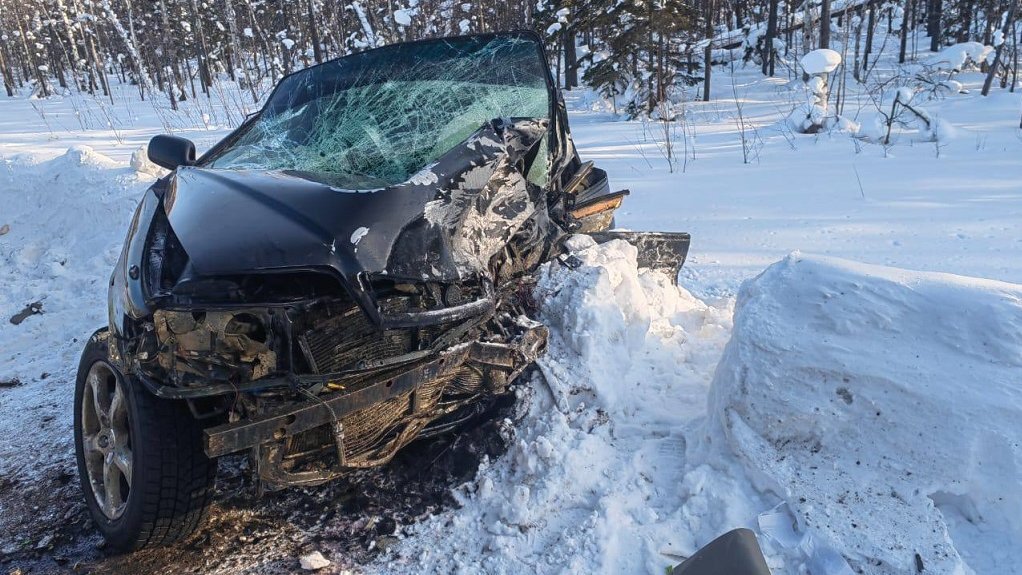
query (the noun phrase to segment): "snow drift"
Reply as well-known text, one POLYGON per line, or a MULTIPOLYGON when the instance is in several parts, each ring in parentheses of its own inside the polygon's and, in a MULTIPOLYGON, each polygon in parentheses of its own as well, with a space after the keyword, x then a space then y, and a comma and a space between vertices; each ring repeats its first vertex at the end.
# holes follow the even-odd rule
MULTIPOLYGON (((841 554, 858 573, 1017 573, 1022 567, 1022 491, 1018 488, 1022 459, 1022 286, 944 274, 910 272, 794 253, 744 285, 737 300, 733 335, 717 370, 710 395, 710 428, 724 431, 728 443, 758 487, 784 499, 804 540, 775 534, 775 547, 798 561, 805 558, 805 536, 841 554)), ((844 573, 848 565, 825 572, 844 573)))
POLYGON ((1016 572, 1022 555, 1014 544, 1022 535, 1022 496, 1016 486, 1022 455, 1022 385, 1022 286, 940 274, 918 273, 793 254, 745 284, 738 299, 733 333, 708 389, 708 380, 730 330, 728 306, 709 306, 655 273, 636 271, 634 249, 622 242, 597 246, 576 237, 577 269, 551 264, 537 289, 551 334, 550 350, 541 363, 543 376, 525 384, 527 412, 508 429, 513 441, 507 455, 482 467, 475 480, 455 492, 462 506, 402 531, 403 542, 375 568, 385 573, 415 565, 427 572, 554 573, 565 572, 660 573, 728 529, 745 526, 757 530, 774 573, 819 575, 1016 572))
POLYGON ((455 492, 463 507, 407 529, 404 542, 379 570, 385 572, 540 573, 659 573, 696 549, 683 509, 684 493, 679 484, 685 465, 684 425, 703 412, 711 374, 728 335, 730 308, 709 306, 671 284, 665 275, 636 269, 636 248, 620 240, 597 246, 586 235, 572 238, 577 267, 570 269, 556 263, 548 265, 536 291, 542 307, 542 319, 552 330, 547 354, 539 363, 544 377, 526 383, 528 412, 514 426, 510 449, 502 458, 482 467, 474 481, 455 492))
MULTIPOLYGON (((0 225, 9 229, 0 239, 0 349, 4 353, 0 380, 21 383, 0 396, 0 433, 8 437, 23 437, 27 428, 40 430, 29 440, 0 443, 0 475, 28 474, 35 468, 72 459, 71 442, 71 408, 74 376, 84 339, 107 322, 105 297, 108 277, 120 251, 124 231, 143 189, 154 179, 84 146, 75 146, 58 156, 45 160, 31 156, 0 157, 0 225), (7 319, 37 301, 42 313, 28 317, 16 326, 7 319), (30 442, 34 449, 23 448, 30 442)), ((0 516, 0 531, 6 518, 0 516)))

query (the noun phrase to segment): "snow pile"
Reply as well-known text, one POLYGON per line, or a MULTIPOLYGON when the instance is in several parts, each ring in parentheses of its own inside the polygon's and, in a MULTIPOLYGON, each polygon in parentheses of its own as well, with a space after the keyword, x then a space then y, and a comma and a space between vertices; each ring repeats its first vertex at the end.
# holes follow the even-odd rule
POLYGON ((32 439, 32 450, 17 442, 0 444, 0 475, 71 456, 70 422, 74 375, 84 339, 106 322, 106 284, 116 260, 134 207, 152 178, 107 158, 86 146, 73 146, 62 155, 44 161, 28 156, 0 159, 0 226, 9 225, 9 232, 0 237, 0 343, 4 361, 0 369, 0 381, 19 380, 21 386, 5 390, 0 399, 0 434, 10 437, 22 435, 25 429, 39 429, 32 439), (15 326, 8 319, 37 301, 42 313, 31 315, 15 326), (49 422, 40 429, 40 417, 51 411, 42 421, 49 422))
POLYGON ((539 362, 544 376, 528 383, 528 413, 514 427, 513 443, 503 458, 481 468, 475 480, 454 493, 464 507, 407 528, 405 540, 379 569, 384 572, 405 571, 411 563, 423 572, 504 573, 564 572, 581 573, 661 573, 717 533, 693 539, 691 518, 683 515, 686 494, 680 483, 685 467, 684 425, 705 412, 705 399, 713 369, 729 332, 730 308, 707 306, 657 272, 636 271, 636 248, 619 240, 596 247, 586 235, 571 239, 578 267, 572 270, 555 263, 547 267, 536 290, 543 307, 542 318, 552 331, 547 355, 539 362))
MULTIPOLYGON (((773 530, 773 544, 794 559, 804 556, 807 539, 841 554, 858 573, 1017 573, 1022 562, 1022 492, 1018 488, 1022 459, 1022 286, 943 274, 912 272, 794 254, 744 285, 737 301, 733 335, 717 370, 710 395, 709 437, 720 437, 720 429, 759 489, 783 497, 797 524, 798 533, 773 530)), ((839 558, 832 570, 808 569, 813 573, 851 573, 839 558)), ((767 514, 761 524, 767 532, 776 527, 776 514, 767 514)))
POLYGON ((824 48, 809 51, 801 58, 800 62, 804 71, 810 75, 828 74, 834 71, 841 63, 841 55, 836 51, 824 48))
POLYGON ((805 54, 801 59, 801 65, 806 74, 804 78, 807 101, 804 105, 798 106, 794 109, 788 119, 789 125, 798 132, 812 134, 832 127, 839 124, 836 114, 829 110, 828 83, 828 74, 836 69, 841 64, 841 56, 837 52, 827 49, 818 49, 805 54))
POLYGON ((1014 486, 1022 468, 1022 390, 1017 375, 1022 369, 1022 286, 939 274, 916 273, 793 254, 742 287, 733 332, 709 389, 706 384, 729 331, 729 308, 708 306, 656 273, 635 270, 635 249, 620 241, 597 246, 581 235, 571 241, 577 260, 548 266, 538 287, 544 321, 551 329, 550 349, 540 363, 544 377, 525 385, 527 411, 520 422, 506 426, 514 436, 508 454, 482 466, 475 480, 454 492, 462 507, 400 531, 403 542, 374 569, 390 573, 414 565, 422 571, 515 573, 528 572, 662 572, 723 532, 740 526, 756 529, 774 573, 824 575, 946 573, 1008 573, 1022 562, 1022 554, 1013 543, 1022 537, 1022 495, 1014 486))
POLYGON ((959 72, 971 66, 978 67, 987 60, 988 56, 993 52, 994 48, 978 42, 963 42, 946 47, 937 54, 932 56, 927 60, 927 64, 939 70, 950 70, 959 72))

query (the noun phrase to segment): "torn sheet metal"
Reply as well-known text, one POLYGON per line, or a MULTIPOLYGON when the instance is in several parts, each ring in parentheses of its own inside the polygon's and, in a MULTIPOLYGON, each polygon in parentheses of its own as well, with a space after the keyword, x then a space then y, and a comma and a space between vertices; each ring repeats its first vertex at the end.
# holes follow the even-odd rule
MULTIPOLYGON (((265 487, 315 484, 349 470, 384 463, 414 438, 451 429, 506 389, 546 348, 547 329, 533 320, 532 273, 562 252, 564 239, 577 232, 605 233, 625 192, 611 193, 606 173, 580 160, 571 141, 566 113, 548 70, 540 39, 532 33, 499 33, 387 46, 314 66, 284 78, 262 109, 194 164, 179 167, 148 190, 135 215, 110 286, 110 360, 162 399, 186 401, 195 417, 208 421, 206 451, 211 457, 250 448, 265 487)), ((641 262, 658 268, 681 265, 687 252, 687 235, 613 233, 597 240, 624 239, 639 246, 641 262)))

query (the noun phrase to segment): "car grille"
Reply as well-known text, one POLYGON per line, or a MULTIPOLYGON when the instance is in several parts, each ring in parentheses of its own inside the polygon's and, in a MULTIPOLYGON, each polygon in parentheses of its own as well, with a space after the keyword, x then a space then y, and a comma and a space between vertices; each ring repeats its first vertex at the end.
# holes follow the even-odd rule
MULTIPOLYGON (((343 443, 344 459, 342 467, 355 468, 378 465, 390 459, 396 451, 414 439, 433 420, 468 402, 470 398, 482 391, 483 382, 482 375, 477 369, 466 366, 451 375, 429 381, 419 388, 414 399, 418 411, 413 411, 413 392, 405 393, 368 408, 362 409, 340 419, 344 435, 343 443)), ((319 459, 318 464, 336 462, 336 442, 331 425, 324 425, 290 438, 284 459, 294 461, 300 457, 319 453, 328 459, 319 459)))
MULTIPOLYGON (((482 391, 484 376, 477 367, 462 366, 460 370, 422 384, 415 393, 408 392, 350 414, 340 419, 344 435, 343 445, 344 457, 342 467, 353 468, 377 465, 391 458, 397 450, 415 438, 429 422, 465 403, 482 391)), ((299 344, 313 372, 327 374, 360 367, 361 361, 386 359, 425 348, 453 326, 439 325, 418 329, 381 330, 372 324, 360 308, 349 304, 343 308, 326 305, 307 311, 295 324, 299 344)), ((297 465, 299 459, 315 454, 320 464, 336 461, 336 441, 332 424, 318 427, 290 438, 284 458, 297 465)), ((412 296, 394 296, 380 301, 383 313, 399 313, 418 308, 412 296)), ((380 372, 374 372, 369 378, 380 377, 380 372)))
MULTIPOLYGON (((360 361, 382 359, 408 353, 417 350, 417 335, 414 330, 380 330, 372 324, 361 309, 355 305, 339 311, 328 307, 309 313, 312 318, 308 323, 308 328, 300 333, 299 342, 313 371, 321 375, 359 367, 360 361)), ((411 298, 395 297, 380 302, 384 313, 409 310, 411 298)))

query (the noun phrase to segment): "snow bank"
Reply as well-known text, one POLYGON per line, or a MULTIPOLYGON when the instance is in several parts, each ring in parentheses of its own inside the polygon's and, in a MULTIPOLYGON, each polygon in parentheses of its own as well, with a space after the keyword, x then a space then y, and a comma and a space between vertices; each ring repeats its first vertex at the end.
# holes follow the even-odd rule
POLYGON ((401 530, 402 543, 370 571, 418 570, 468 573, 661 572, 726 530, 745 526, 757 530, 774 574, 822 575, 1017 572, 1022 556, 1014 543, 1022 538, 1022 498, 1016 485, 1022 463, 1022 385, 1022 286, 939 274, 917 273, 794 254, 745 284, 738 299, 734 330, 708 390, 707 382, 729 330, 729 308, 709 306, 655 273, 636 271, 634 248, 619 241, 595 247, 587 237, 571 242, 580 266, 572 270, 552 263, 536 288, 552 338, 540 377, 522 386, 526 413, 505 428, 512 437, 508 454, 481 467, 475 480, 454 492, 462 507, 401 530))
MULTIPOLYGON (((911 272, 793 254, 744 285, 738 298, 733 334, 716 373, 710 395, 710 429, 723 430, 729 444, 759 488, 782 497, 797 523, 798 533, 773 532, 775 548, 786 548, 792 560, 804 559, 807 538, 839 553, 860 573, 1018 573, 1022 562, 1022 491, 1018 488, 1022 459, 1022 286, 942 274, 911 272)), ((839 557, 830 573, 850 573, 839 557)))
MULTIPOLYGON (((84 289, 78 281, 105 284, 119 251, 131 213, 139 198, 141 191, 152 179, 109 159, 86 146, 73 146, 62 155, 43 161, 30 157, 0 158, 0 216, 10 227, 10 233, 0 238, 0 273, 5 279, 5 288, 0 294, 0 315, 7 316, 22 305, 25 298, 48 299, 51 293, 66 287, 76 290, 84 289)), ((0 326, 0 334, 16 327, 0 326)))
POLYGON ((379 569, 383 572, 407 571, 410 564, 425 572, 502 573, 660 573, 716 534, 705 534, 696 543, 683 507, 686 494, 680 483, 685 465, 684 425, 704 412, 709 380, 729 331, 730 309, 710 307, 675 286, 662 274, 636 270, 636 249, 620 240, 596 247, 586 235, 572 239, 580 266, 572 270, 551 263, 537 287, 544 322, 552 329, 549 350, 540 363, 543 375, 525 386, 530 396, 524 418, 514 426, 511 447, 502 458, 481 468, 476 480, 455 492, 463 507, 409 528, 402 546, 379 569))
MULTIPOLYGON (((0 348, 3 352, 0 380, 18 379, 23 385, 5 390, 0 399, 0 435, 11 437, 23 435, 25 429, 34 429, 30 450, 24 442, 0 443, 0 477, 15 470, 27 474, 33 467, 71 458, 71 406, 75 370, 85 337, 106 323, 106 288, 131 216, 143 189, 153 180, 85 146, 73 146, 62 155, 42 161, 34 156, 0 157, 0 226, 9 225, 9 232, 0 237, 0 348), (29 316, 17 326, 7 320, 33 302, 41 302, 42 313, 29 316)), ((5 525, 0 517, 0 531, 5 525)))

